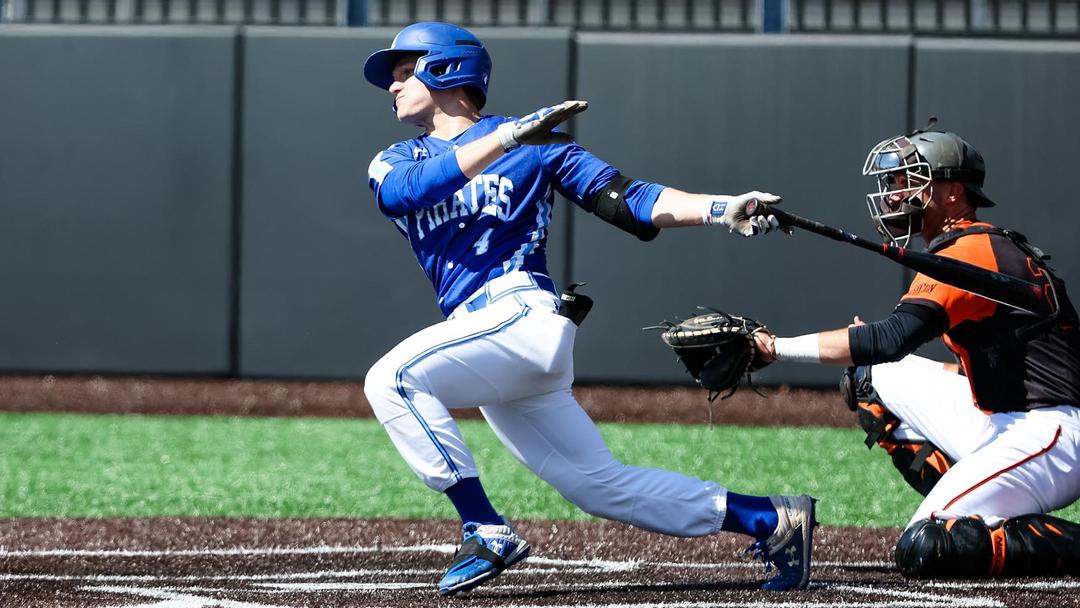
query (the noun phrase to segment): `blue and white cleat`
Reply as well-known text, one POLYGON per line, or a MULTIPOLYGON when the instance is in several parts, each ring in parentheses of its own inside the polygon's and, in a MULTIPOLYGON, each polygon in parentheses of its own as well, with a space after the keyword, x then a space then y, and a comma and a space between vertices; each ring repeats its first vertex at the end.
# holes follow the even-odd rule
POLYGON ((529 555, 530 546, 504 518, 504 525, 483 525, 470 522, 463 525, 464 539, 447 572, 439 583, 438 590, 441 596, 451 596, 461 592, 470 590, 497 576, 507 568, 525 559, 529 555))
POLYGON ((806 588, 809 582, 812 556, 812 535, 817 523, 815 515, 816 499, 806 495, 800 496, 770 496, 770 500, 778 513, 778 524, 771 536, 750 546, 749 551, 755 551, 755 556, 760 556, 766 564, 766 572, 774 567, 779 571, 777 575, 764 583, 761 588, 767 591, 785 591, 806 588))

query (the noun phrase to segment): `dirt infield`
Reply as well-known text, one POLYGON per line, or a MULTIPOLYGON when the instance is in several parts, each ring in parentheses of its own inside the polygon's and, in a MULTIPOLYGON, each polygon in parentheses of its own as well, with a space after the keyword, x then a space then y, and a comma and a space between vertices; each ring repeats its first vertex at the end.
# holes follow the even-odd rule
MULTIPOLYGON (((0 376, 0 411, 65 411, 95 413, 131 413, 187 415, 368 417, 373 415, 360 383, 263 380, 239 380, 45 375, 41 376, 0 376)), ((763 388, 764 397, 744 388, 728 399, 715 401, 712 407, 714 424, 843 427, 854 426, 854 416, 840 404, 838 391, 782 388, 763 388)), ((709 407, 703 389, 691 386, 589 386, 574 386, 577 399, 595 420, 613 422, 649 422, 703 424, 709 421, 709 407)), ((481 417, 476 409, 454 410, 456 418, 473 419, 481 417)))
POLYGON ((691 540, 662 537, 611 523, 522 521, 518 529, 534 543, 532 556, 491 583, 459 598, 439 598, 433 588, 455 549, 456 522, 421 521, 140 519, 136 520, 15 520, 0 522, 0 594, 6 605, 34 608, 138 606, 149 608, 255 608, 315 606, 334 608, 340 606, 408 608, 433 605, 494 607, 566 606, 660 608, 763 606, 884 607, 936 606, 953 608, 1076 606, 1080 581, 1035 579, 1006 582, 911 583, 903 581, 890 565, 889 554, 897 530, 862 530, 822 527, 816 537, 813 582, 805 592, 767 593, 757 589, 765 576, 762 565, 743 558, 744 540, 730 534, 691 540))
MULTIPOLYGON (((678 540, 607 522, 517 522, 534 547, 530 559, 484 587, 457 599, 439 598, 433 589, 458 543, 457 522, 381 520, 251 520, 148 518, 144 519, 0 519, 0 605, 35 608, 104 607, 175 608, 364 607, 411 608, 423 606, 649 608, 730 608, 746 606, 882 607, 939 607, 948 608, 1080 606, 1080 578, 918 583, 903 581, 891 563, 891 550, 899 530, 820 527, 815 539, 815 565, 810 589, 773 595, 757 589, 765 577, 763 566, 742 556, 746 538, 730 535, 678 540)), ((0 377, 0 410, 123 413, 301 416, 367 416, 371 414, 359 384, 336 383, 83 377, 0 377)), ((704 423, 709 419, 702 392, 690 387, 578 387, 575 394, 594 418, 607 421, 704 423)), ((839 405, 835 391, 804 391, 770 388, 766 399, 745 390, 714 407, 716 424, 853 426, 852 414, 839 405)))

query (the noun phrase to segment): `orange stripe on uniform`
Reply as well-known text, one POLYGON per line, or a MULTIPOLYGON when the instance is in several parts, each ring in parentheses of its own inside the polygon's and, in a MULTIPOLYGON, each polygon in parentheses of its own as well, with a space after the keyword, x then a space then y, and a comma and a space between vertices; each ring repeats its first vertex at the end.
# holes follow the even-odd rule
POLYGON ((1059 425, 1051 442, 1045 447, 1039 451, 1026 457, 1022 460, 999 471, 994 473, 963 492, 948 502, 941 510, 946 511, 962 498, 973 491, 977 489, 994 478, 1008 471, 1018 467, 1049 451, 1056 443, 1061 433, 1061 427, 1059 425))
POLYGON ((1006 538, 1003 526, 991 531, 990 535, 991 539, 992 557, 991 561, 990 576, 995 577, 999 577, 1004 570, 1006 558, 1006 538))

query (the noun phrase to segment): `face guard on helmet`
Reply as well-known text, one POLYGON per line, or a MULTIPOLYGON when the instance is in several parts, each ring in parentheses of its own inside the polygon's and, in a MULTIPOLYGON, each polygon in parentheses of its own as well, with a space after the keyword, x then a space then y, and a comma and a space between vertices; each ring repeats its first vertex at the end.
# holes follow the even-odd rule
POLYGON ((364 73, 367 80, 379 88, 388 89, 394 82, 393 69, 404 54, 420 54, 413 74, 430 89, 443 90, 458 87, 470 87, 477 95, 478 111, 485 103, 492 64, 491 59, 481 40, 464 28, 445 23, 433 22, 423 22, 411 25, 401 30, 394 39, 390 47, 376 52, 368 57, 364 66, 364 73))
POLYGON ((982 190, 985 177, 985 164, 980 153, 954 132, 929 131, 938 121, 932 116, 927 127, 906 136, 899 136, 881 142, 871 150, 864 165, 863 174, 876 177, 878 181, 878 193, 866 196, 870 212, 882 236, 899 246, 907 246, 912 236, 921 231, 925 203, 933 194, 933 181, 962 183, 967 197, 967 203, 974 207, 987 207, 996 205, 982 190))
POLYGON ((884 238, 901 247, 907 247, 912 236, 920 232, 925 208, 920 195, 927 189, 932 196, 932 170, 930 165, 921 155, 908 136, 898 136, 881 142, 872 148, 864 164, 863 175, 876 177, 878 192, 867 194, 867 206, 878 231, 884 238))

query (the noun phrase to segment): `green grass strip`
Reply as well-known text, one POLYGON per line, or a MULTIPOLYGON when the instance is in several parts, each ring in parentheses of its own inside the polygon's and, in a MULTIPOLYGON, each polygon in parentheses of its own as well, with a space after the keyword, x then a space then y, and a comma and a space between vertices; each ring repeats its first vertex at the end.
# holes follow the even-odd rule
MULTIPOLYGON (((90 517, 195 516, 272 517, 455 517, 455 513, 444 497, 425 488, 401 460, 378 422, 368 419, 254 418, 0 413, 0 517, 90 517)), ((862 433, 852 429, 723 427, 608 424, 600 427, 616 456, 630 464, 671 469, 716 481, 736 492, 752 494, 809 493, 820 498, 819 517, 826 525, 903 526, 921 498, 904 484, 882 450, 866 451, 862 433)), ((483 422, 465 421, 460 425, 481 466, 482 480, 497 507, 514 519, 583 519, 587 517, 513 460, 483 422)), ((1058 515, 1080 521, 1080 506, 1074 505, 1058 515)))

